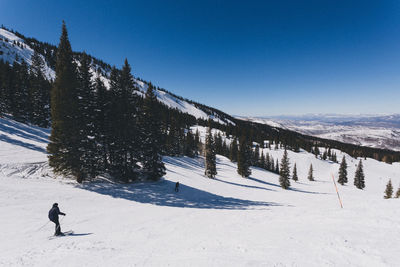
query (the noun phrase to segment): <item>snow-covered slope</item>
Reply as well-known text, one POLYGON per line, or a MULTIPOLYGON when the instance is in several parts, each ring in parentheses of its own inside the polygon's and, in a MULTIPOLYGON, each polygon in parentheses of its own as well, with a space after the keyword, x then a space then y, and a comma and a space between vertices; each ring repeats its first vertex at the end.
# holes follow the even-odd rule
MULTIPOLYGON (((346 155, 349 166, 349 184, 338 188, 345 207, 340 208, 335 189, 330 174, 337 174, 338 164, 317 159, 307 152, 296 153, 289 151, 289 157, 292 165, 296 162, 300 180, 292 183, 292 190, 282 190, 279 186, 277 175, 257 168, 252 168, 252 175, 246 179, 236 175, 236 164, 221 156, 217 156, 217 176, 215 180, 204 177, 203 158, 184 158, 164 157, 167 173, 162 181, 155 183, 118 184, 103 182, 79 185, 72 181, 54 177, 45 162, 47 156, 43 150, 48 134, 47 130, 16 123, 10 120, 2 120, 0 131, 0 229, 0 266, 223 266, 398 266, 398 253, 400 245, 396 237, 400 235, 400 199, 383 200, 383 192, 387 181, 391 178, 396 190, 400 183, 400 162, 390 165, 370 159, 364 161, 366 180, 366 190, 359 190, 352 186, 356 160, 346 155), (73 235, 48 240, 54 230, 54 225, 47 222, 47 213, 53 202, 58 202, 62 211, 68 214, 61 222, 62 231, 73 230, 73 235), (314 165, 316 182, 305 180, 310 162, 314 165), (176 180, 181 184, 179 194, 173 191, 176 180)), ((284 152, 280 149, 263 150, 279 160, 284 152)), ((204 137, 204 127, 192 127, 199 130, 204 137)), ((344 155, 337 151, 339 159, 344 155)))
POLYGON ((287 129, 302 133, 306 135, 310 135, 326 139, 330 139, 353 144, 377 148, 400 151, 400 115, 374 116, 371 115, 367 116, 363 115, 357 116, 337 116, 316 115, 314 116, 286 117, 279 117, 265 118, 259 117, 255 118, 249 117, 240 117, 243 119, 265 124, 275 127, 287 129))
MULTIPOLYGON (((29 44, 12 32, 5 29, 0 28, 0 59, 13 64, 17 58, 19 63, 23 60, 29 65, 31 65, 31 58, 34 51, 29 44)), ((235 124, 233 122, 216 114, 204 110, 195 104, 179 98, 167 92, 160 90, 156 90, 158 100, 171 108, 177 109, 182 112, 192 115, 197 119, 201 119, 206 120, 211 119, 222 124, 228 124, 226 123, 235 124)), ((109 81, 108 77, 109 73, 109 69, 104 69, 100 66, 92 62, 91 72, 93 75, 93 80, 99 76, 107 88, 109 88, 109 81)), ((49 80, 55 78, 55 72, 46 62, 45 69, 46 76, 49 80)), ((135 79, 136 84, 142 92, 145 92, 147 88, 147 84, 139 79, 135 79)), ((76 60, 76 64, 80 64, 78 60, 76 60)), ((43 55, 41 55, 44 61, 45 61, 43 55)))
MULTIPOLYGON (((0 29, 0 59, 11 64, 15 61, 21 62, 24 61, 29 65, 31 65, 31 58, 34 52, 34 50, 27 44, 26 44, 24 40, 18 37, 13 33, 1 28, 0 29)), ((44 69, 45 75, 47 79, 51 80, 55 78, 55 73, 53 69, 51 69, 45 61, 43 56, 41 55, 43 60, 45 63, 44 69)))

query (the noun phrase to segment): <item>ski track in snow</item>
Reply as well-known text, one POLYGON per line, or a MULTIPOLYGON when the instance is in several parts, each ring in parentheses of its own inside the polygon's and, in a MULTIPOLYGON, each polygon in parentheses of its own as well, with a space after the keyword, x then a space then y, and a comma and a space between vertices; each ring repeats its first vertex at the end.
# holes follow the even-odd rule
MULTIPOLYGON (((346 186, 338 186, 344 205, 341 210, 330 174, 337 174, 339 164, 316 159, 315 156, 303 151, 299 153, 288 152, 291 164, 297 163, 299 182, 292 182, 291 190, 282 190, 279 186, 277 175, 257 168, 252 168, 252 175, 247 179, 239 177, 236 172, 236 164, 221 156, 217 156, 217 176, 215 180, 204 177, 203 158, 165 157, 167 173, 161 182, 124 184, 100 182, 80 185, 71 180, 54 177, 46 162, 47 156, 44 151, 49 130, 23 124, 7 119, 0 119, 0 215, 0 252, 0 266, 222 266, 398 266, 400 223, 399 199, 383 200, 383 192, 390 177, 396 190, 400 182, 400 163, 390 165, 370 159, 363 162, 366 179, 366 190, 358 190, 352 184, 357 161, 347 155, 349 182, 346 186), (61 226, 64 231, 73 230, 75 234, 51 240, 47 238, 54 232, 54 224, 47 222, 47 213, 53 202, 58 202, 61 209, 68 216, 62 217, 61 226), (310 162, 314 166, 316 181, 311 183, 306 178, 310 162), (182 185, 178 194, 173 191, 176 180, 182 185)), ((277 159, 281 159, 284 150, 263 150, 277 159)), ((198 128, 202 139, 205 135, 205 127, 192 127, 193 132, 198 128)), ((337 150, 339 160, 344 155, 337 150)))

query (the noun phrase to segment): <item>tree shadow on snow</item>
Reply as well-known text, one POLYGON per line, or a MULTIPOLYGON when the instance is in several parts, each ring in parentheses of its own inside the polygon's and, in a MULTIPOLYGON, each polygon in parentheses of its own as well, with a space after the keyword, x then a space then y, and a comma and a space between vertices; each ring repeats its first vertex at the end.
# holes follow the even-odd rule
MULTIPOLYGON (((276 191, 276 190, 263 187, 257 186, 248 185, 240 184, 236 183, 223 180, 216 178, 212 179, 220 182, 225 183, 232 185, 248 188, 258 189, 263 190, 272 191, 276 191)), ((244 178, 242 179, 246 179, 248 178, 244 178)))
POLYGON ((39 146, 25 142, 11 138, 3 134, 0 134, 0 141, 1 141, 14 145, 19 146, 32 150, 38 151, 44 153, 46 153, 46 150, 43 148, 39 146))
MULTIPOLYGON (((197 157, 193 158, 188 157, 184 156, 186 157, 163 157, 163 161, 166 163, 177 166, 182 167, 189 170, 196 171, 194 170, 199 170, 203 171, 204 169, 204 163, 202 159, 197 157)), ((170 171, 172 170, 167 170, 170 171)))
POLYGON ((0 119, 0 131, 4 132, 5 133, 34 141, 42 143, 47 143, 48 141, 50 130, 44 129, 34 126, 29 126, 15 121, 4 119, 0 119))
POLYGON ((178 193, 174 192, 175 183, 167 180, 163 180, 159 182, 149 183, 115 184, 109 183, 93 183, 76 186, 82 189, 87 190, 101 194, 124 199, 141 203, 146 203, 161 206, 188 208, 211 209, 245 210, 246 209, 265 209, 270 206, 281 206, 281 204, 271 202, 267 202, 246 200, 229 197, 224 197, 181 184, 180 189, 178 193))

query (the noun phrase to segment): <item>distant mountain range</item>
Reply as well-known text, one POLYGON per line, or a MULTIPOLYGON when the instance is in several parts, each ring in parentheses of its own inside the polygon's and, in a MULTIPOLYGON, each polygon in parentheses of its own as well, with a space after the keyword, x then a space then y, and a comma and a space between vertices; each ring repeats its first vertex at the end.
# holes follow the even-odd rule
POLYGON ((310 135, 326 139, 330 139, 353 144, 378 148, 400 151, 400 114, 382 115, 364 115, 366 114, 354 115, 324 114, 308 114, 299 116, 282 116, 260 117, 245 117, 239 116, 239 118, 272 126, 292 130, 303 134, 310 135))

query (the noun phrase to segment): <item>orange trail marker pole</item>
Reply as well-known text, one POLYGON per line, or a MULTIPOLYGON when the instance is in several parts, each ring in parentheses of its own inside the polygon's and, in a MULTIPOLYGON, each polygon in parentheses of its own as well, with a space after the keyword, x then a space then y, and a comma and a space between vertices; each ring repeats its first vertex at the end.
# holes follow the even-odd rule
POLYGON ((342 202, 340 197, 336 183, 334 178, 333 174, 331 174, 332 178, 333 181, 336 189, 337 194, 340 204, 341 208, 343 208, 342 202))

